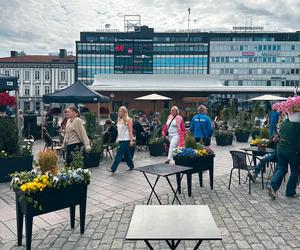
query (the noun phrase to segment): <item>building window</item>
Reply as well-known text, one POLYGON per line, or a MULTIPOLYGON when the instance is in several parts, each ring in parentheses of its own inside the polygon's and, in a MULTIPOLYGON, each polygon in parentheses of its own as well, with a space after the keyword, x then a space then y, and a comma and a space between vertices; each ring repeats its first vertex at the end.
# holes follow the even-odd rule
POLYGON ((25 85, 24 90, 24 94, 25 96, 29 96, 30 94, 30 86, 29 85, 25 85))
POLYGON ((29 70, 25 70, 24 73, 24 79, 25 81, 29 81, 30 79, 30 71, 29 70))
POLYGON ((35 87, 35 96, 40 96, 40 87, 41 86, 37 85, 35 87))
POLYGON ((10 75, 10 71, 9 70, 5 70, 4 73, 4 75, 9 76, 10 75))
POLYGON ((15 69, 14 74, 15 76, 19 78, 20 74, 20 71, 16 70, 15 69))
POLYGON ((50 71, 45 71, 44 80, 50 80, 50 71))
POLYGON ((45 95, 51 94, 50 93, 50 86, 46 85, 45 86, 45 95))
POLYGON ((59 81, 66 81, 66 71, 60 71, 59 76, 59 81))
POLYGON ((34 71, 34 80, 40 80, 40 71, 34 71))

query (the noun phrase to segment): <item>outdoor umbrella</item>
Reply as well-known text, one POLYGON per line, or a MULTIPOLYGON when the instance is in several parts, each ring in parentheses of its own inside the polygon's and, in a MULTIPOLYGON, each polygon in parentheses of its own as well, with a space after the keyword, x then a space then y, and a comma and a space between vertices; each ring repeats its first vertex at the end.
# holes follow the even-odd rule
POLYGON ((264 95, 260 96, 246 100, 249 101, 276 101, 287 100, 287 98, 278 96, 270 95, 264 95))
POLYGON ((173 99, 162 95, 161 95, 154 93, 152 94, 151 94, 143 96, 136 98, 135 99, 135 100, 144 101, 152 101, 153 103, 153 111, 155 115, 155 105, 156 101, 168 101, 173 99))

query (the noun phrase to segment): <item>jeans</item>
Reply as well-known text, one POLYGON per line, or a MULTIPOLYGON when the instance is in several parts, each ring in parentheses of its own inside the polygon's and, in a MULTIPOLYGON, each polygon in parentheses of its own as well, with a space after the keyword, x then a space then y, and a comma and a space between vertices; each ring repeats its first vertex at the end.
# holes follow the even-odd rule
POLYGON ((80 150, 83 145, 82 143, 75 143, 77 144, 73 144, 67 145, 66 160, 67 165, 69 166, 71 163, 73 159, 72 154, 72 153, 77 151, 80 150))
POLYGON ((123 157, 124 156, 126 160, 127 164, 130 169, 134 168, 134 165, 132 160, 132 156, 129 150, 129 146, 130 142, 129 140, 127 141, 120 141, 119 143, 119 147, 114 161, 111 168, 112 172, 114 172, 118 169, 117 168, 123 157))
POLYGON ((276 126, 270 126, 269 129, 269 135, 270 137, 277 133, 277 129, 276 126))
POLYGON ((271 186, 275 192, 279 189, 283 179, 288 170, 288 165, 290 165, 290 169, 291 173, 287 184, 286 191, 286 196, 292 196, 297 193, 296 192, 296 188, 298 179, 298 167, 297 163, 298 159, 298 155, 297 152, 282 151, 278 150, 277 153, 277 158, 278 158, 276 171, 272 178, 271 185, 271 186))
POLYGON ((258 175, 265 166, 266 164, 267 163, 271 161, 276 161, 277 159, 276 153, 271 153, 267 154, 262 157, 260 161, 255 168, 255 174, 258 175))

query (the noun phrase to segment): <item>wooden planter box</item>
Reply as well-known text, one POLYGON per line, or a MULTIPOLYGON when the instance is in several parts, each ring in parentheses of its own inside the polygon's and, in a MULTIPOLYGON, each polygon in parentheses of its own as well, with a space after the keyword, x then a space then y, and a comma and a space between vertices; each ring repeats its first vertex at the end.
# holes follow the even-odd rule
POLYGON ((239 142, 248 142, 250 134, 250 132, 237 132, 239 133, 235 133, 236 140, 239 142))
POLYGON ((221 146, 232 145, 233 137, 233 135, 217 135, 216 137, 215 135, 217 146, 221 146))
POLYGON ((26 171, 31 171, 32 169, 33 160, 33 156, 26 156, 26 157, 6 158, 0 158, 0 183, 5 182, 9 182, 11 179, 10 174, 15 172, 26 171))
POLYGON ((65 188, 61 189, 50 189, 30 195, 31 196, 25 196, 23 192, 18 191, 15 193, 16 199, 16 210, 17 230, 17 234, 18 246, 22 245, 22 239, 23 219, 25 215, 26 244, 26 249, 31 250, 32 233, 33 217, 43 214, 70 207, 70 214, 71 228, 74 228, 75 222, 75 206, 78 205, 80 206, 80 233, 83 234, 84 233, 86 210, 87 188, 87 184, 83 183, 81 184, 74 184, 65 188), (38 202, 38 205, 41 205, 42 210, 34 207, 33 203, 29 203, 26 199, 26 197, 34 200, 38 202))
POLYGON ((102 152, 90 152, 86 154, 84 158, 84 164, 85 168, 87 168, 98 167, 100 164, 101 156, 102 152))
MULTIPOLYGON (((186 172, 187 176, 188 191, 188 195, 191 196, 192 178, 192 174, 197 173, 199 174, 199 180, 201 188, 203 185, 203 171, 209 170, 210 184, 211 189, 213 189, 213 185, 214 163, 214 159, 215 155, 207 155, 209 156, 186 157, 182 157, 174 156, 173 158, 175 162, 176 165, 191 167, 194 168, 191 170, 186 172)), ((176 175, 176 176, 179 193, 181 193, 181 191, 180 174, 176 175)))
POLYGON ((149 149, 150 156, 162 156, 164 152, 164 150, 163 143, 158 143, 160 144, 150 144, 148 145, 149 149))

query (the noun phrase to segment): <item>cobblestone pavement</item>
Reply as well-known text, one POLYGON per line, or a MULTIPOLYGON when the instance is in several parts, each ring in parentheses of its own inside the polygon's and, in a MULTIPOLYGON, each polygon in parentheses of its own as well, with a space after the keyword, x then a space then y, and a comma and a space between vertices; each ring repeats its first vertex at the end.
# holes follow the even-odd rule
MULTIPOLYGON (((231 147, 213 147, 216 153, 215 166, 216 175, 215 179, 214 190, 209 190, 208 177, 204 176, 204 187, 200 188, 197 178, 193 182, 193 196, 188 198, 184 179, 183 188, 183 193, 180 198, 184 204, 205 204, 209 206, 223 238, 223 241, 204 241, 199 249, 300 249, 300 199, 289 199, 284 196, 284 189, 280 190, 278 199, 273 201, 268 198, 266 191, 261 189, 260 179, 253 186, 252 195, 248 194, 247 183, 239 186, 235 174, 231 189, 228 190, 229 171, 232 164, 229 152, 232 148, 239 148, 245 145, 236 143, 231 147)), ((144 242, 124 241, 134 205, 145 203, 150 191, 150 189, 141 173, 130 171, 125 171, 126 168, 124 164, 120 166, 120 170, 114 177, 104 170, 112 163, 107 160, 100 164, 100 168, 96 168, 93 172, 92 182, 88 191, 88 202, 85 234, 80 235, 78 221, 74 230, 70 228, 68 211, 64 210, 34 218, 33 249, 146 249, 144 242)), ((13 192, 9 191, 7 184, 0 184, 0 249, 23 249, 24 247, 16 247, 16 230, 13 192)), ((149 157, 147 152, 138 152, 135 157, 135 166, 164 161, 163 157, 149 157)), ((158 189, 164 204, 169 204, 170 189, 162 180, 158 189)), ((180 243, 179 249, 193 249, 194 243, 189 241, 180 243)), ((153 243, 154 249, 168 249, 166 243, 162 241, 153 243)))

